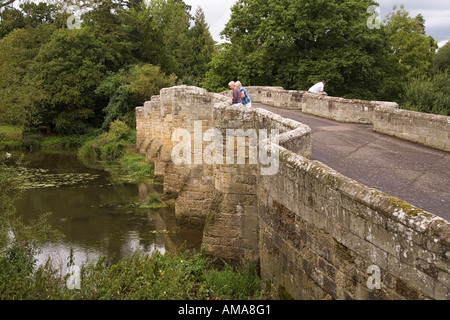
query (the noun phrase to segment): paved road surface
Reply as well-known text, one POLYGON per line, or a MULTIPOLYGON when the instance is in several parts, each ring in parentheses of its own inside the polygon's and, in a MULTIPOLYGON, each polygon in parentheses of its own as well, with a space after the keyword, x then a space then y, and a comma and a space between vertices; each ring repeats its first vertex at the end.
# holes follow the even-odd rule
POLYGON ((450 221, 450 153, 373 132, 371 125, 347 124, 305 114, 298 110, 289 110, 271 107, 254 102, 252 107, 263 108, 287 118, 295 120, 310 126, 312 130, 312 159, 323 163, 346 176, 372 188, 382 191, 450 221))

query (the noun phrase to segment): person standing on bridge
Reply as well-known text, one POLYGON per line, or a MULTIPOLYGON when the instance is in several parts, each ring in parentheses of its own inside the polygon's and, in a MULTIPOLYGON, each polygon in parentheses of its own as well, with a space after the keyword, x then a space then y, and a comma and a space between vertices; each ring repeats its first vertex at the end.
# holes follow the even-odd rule
POLYGON ((325 94, 324 88, 325 84, 325 80, 321 80, 323 81, 317 83, 308 90, 309 93, 316 93, 325 94))
POLYGON ((232 99, 232 100, 231 104, 234 106, 239 106, 242 104, 242 100, 240 91, 235 82, 233 81, 232 80, 229 84, 230 89, 233 90, 232 99))
POLYGON ((235 86, 239 88, 242 100, 242 104, 247 108, 251 108, 252 107, 251 100, 246 90, 242 85, 240 81, 237 81, 235 84, 237 85, 235 86))

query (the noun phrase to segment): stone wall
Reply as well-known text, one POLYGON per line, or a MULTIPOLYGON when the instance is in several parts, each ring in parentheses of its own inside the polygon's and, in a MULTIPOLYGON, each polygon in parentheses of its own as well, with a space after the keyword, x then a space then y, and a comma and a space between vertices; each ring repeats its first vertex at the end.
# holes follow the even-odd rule
MULTIPOLYGON (((255 102, 265 104, 271 106, 289 109, 302 109, 302 101, 305 91, 286 90, 281 87, 252 86, 251 86, 245 88, 252 101, 255 102)), ((231 98, 232 94, 232 90, 228 90, 221 93, 223 95, 231 98)))
MULTIPOLYGON (((210 93, 198 88, 182 86, 163 90, 142 108, 137 108, 137 141, 140 151, 155 163, 156 172, 164 178, 164 192, 176 196, 176 214, 179 221, 203 228, 203 241, 209 253, 227 260, 251 259, 259 261, 263 283, 268 283, 274 288, 284 288, 293 298, 301 299, 450 299, 450 226, 448 222, 400 200, 351 180, 319 162, 310 160, 311 148, 310 129, 305 125, 286 119, 264 110, 229 106, 227 97, 210 93), (175 128, 183 128, 192 133, 192 146, 196 146, 195 127, 200 121, 202 134, 212 128, 226 145, 226 130, 256 130, 260 148, 261 129, 278 130, 278 135, 263 142, 272 141, 271 154, 278 153, 278 169, 272 174, 263 174, 262 162, 252 163, 249 154, 252 143, 233 150, 233 155, 224 154, 213 163, 175 165, 170 156, 175 144, 172 138, 175 128), (224 161, 230 156, 237 157, 238 153, 246 155, 242 163, 224 161)), ((203 149, 211 142, 202 142, 203 149)), ((195 147, 190 158, 195 159, 195 147)))
MULTIPOLYGON (((368 124, 373 125, 374 130, 378 132, 446 151, 450 151, 450 117, 434 115, 400 109, 397 103, 392 102, 346 99, 319 94, 312 94, 304 91, 286 90, 280 87, 251 87, 245 87, 253 101, 276 107, 302 110, 303 113, 322 117, 341 122, 368 124)), ((231 96, 231 91, 224 91, 221 95, 231 96)))
POLYGON ((372 124, 376 107, 381 105, 385 106, 389 106, 394 109, 399 107, 396 103, 375 101, 370 101, 350 99, 346 99, 317 94, 306 93, 303 97, 302 110, 305 113, 330 119, 341 122, 372 124))
MULTIPOLYGON (((259 260, 259 219, 258 196, 258 176, 261 171, 260 161, 251 161, 250 148, 253 147, 255 152, 259 152, 266 139, 277 139, 279 144, 290 148, 305 157, 311 157, 311 149, 310 128, 297 122, 284 118, 262 109, 249 109, 231 106, 227 103, 217 103, 214 108, 215 129, 219 130, 222 134, 224 146, 226 142, 227 130, 241 130, 245 133, 254 130, 257 141, 251 142, 249 138, 244 150, 240 150, 245 154, 245 160, 238 164, 238 148, 234 149, 233 155, 234 160, 231 164, 224 159, 229 155, 225 153, 219 161, 224 164, 215 166, 215 184, 213 200, 213 205, 209 214, 204 232, 203 242, 207 247, 207 251, 224 259, 231 260, 248 259, 259 260), (262 137, 260 130, 266 131, 267 136, 262 137)), ((279 170, 276 168, 272 168, 274 173, 279 170)))
POLYGON ((281 150, 280 173, 273 176, 260 176, 258 180, 258 192, 260 227, 260 258, 262 278, 270 281, 275 288, 282 286, 296 299, 450 299, 450 226, 448 222, 383 193, 366 187, 342 175, 318 162, 312 161, 286 150, 281 150), (380 270, 380 288, 369 288, 368 282, 373 270, 380 270))
POLYGON ((402 139, 422 144, 446 151, 450 151, 450 117, 396 109, 380 106, 375 109, 374 126, 374 131, 385 134, 395 136, 402 139))
MULTIPOLYGON (((224 97, 196 87, 179 86, 171 88, 162 89, 159 96, 154 97, 142 107, 137 109, 137 146, 141 153, 154 163, 155 169, 155 176, 162 178, 165 196, 176 198, 176 216, 180 224, 188 224, 203 229, 212 199, 212 193, 214 182, 213 166, 204 164, 200 158, 200 163, 196 163, 195 159, 198 146, 194 130, 199 125, 201 133, 214 126, 213 115, 213 106, 216 102, 225 101, 224 97), (182 165, 175 165, 172 160, 172 151, 179 142, 171 140, 176 129, 184 129, 192 133, 190 137, 191 141, 190 164, 182 165)), ((200 140, 200 148, 205 147, 207 143, 200 140)))

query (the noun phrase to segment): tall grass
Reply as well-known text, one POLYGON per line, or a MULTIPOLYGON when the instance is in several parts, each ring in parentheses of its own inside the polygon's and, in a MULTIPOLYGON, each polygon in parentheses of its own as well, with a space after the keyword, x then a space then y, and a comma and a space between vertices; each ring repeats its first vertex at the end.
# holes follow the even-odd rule
POLYGON ((22 145, 22 134, 23 128, 19 126, 1 125, 0 126, 0 151, 3 150, 9 151, 12 150, 20 149, 22 145))
POLYGON ((263 298, 255 265, 248 263, 236 268, 226 265, 222 271, 213 268, 212 259, 206 256, 204 250, 197 252, 182 250, 178 252, 173 252, 148 254, 137 252, 114 264, 110 264, 103 258, 91 263, 81 266, 80 278, 81 282, 80 289, 71 289, 66 286, 66 278, 50 268, 50 261, 33 272, 28 269, 23 268, 24 261, 13 261, 0 257, 0 299, 55 300, 185 300, 231 299, 250 300, 263 298))
POLYGON ((257 299, 261 299, 263 295, 261 288, 261 281, 258 275, 257 269, 257 265, 248 261, 243 260, 240 265, 234 267, 228 264, 227 263, 222 271, 215 269, 209 272, 206 277, 206 282, 211 289, 214 295, 220 298, 240 300, 247 299, 250 297, 257 299))

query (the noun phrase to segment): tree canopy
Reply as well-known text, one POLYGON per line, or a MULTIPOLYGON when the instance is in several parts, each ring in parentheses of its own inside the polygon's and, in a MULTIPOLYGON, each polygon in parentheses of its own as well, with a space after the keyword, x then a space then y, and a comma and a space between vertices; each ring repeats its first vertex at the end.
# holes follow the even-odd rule
POLYGON ((215 49, 215 45, 206 23, 203 11, 199 8, 193 16, 190 7, 180 0, 156 0, 148 1, 126 0, 56 1, 35 3, 25 0, 17 6, 4 6, 0 14, 0 62, 2 74, 0 92, 2 98, 0 122, 14 124, 24 124, 31 132, 43 126, 62 134, 82 133, 90 126, 98 127, 111 122, 118 118, 129 118, 134 109, 155 94, 163 87, 183 83, 199 85, 205 75, 207 66, 215 49))
POLYGON ((426 22, 421 14, 413 18, 404 7, 394 7, 379 26, 373 24, 375 0, 237 0, 233 6, 231 16, 222 32, 225 42, 217 45, 211 36, 204 12, 200 7, 194 10, 182 0, 55 0, 38 2, 27 0, 16 1, 0 0, 0 123, 25 126, 25 132, 46 128, 61 134, 81 133, 90 127, 104 127, 117 119, 133 124, 134 109, 159 91, 162 87, 183 84, 201 86, 209 90, 219 92, 226 89, 229 80, 239 80, 245 85, 281 86, 286 89, 305 90, 322 79, 327 80, 326 90, 330 95, 350 98, 397 101, 402 106, 421 111, 448 114, 450 109, 447 89, 450 49, 449 43, 438 51, 436 41, 426 34, 426 22))

